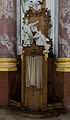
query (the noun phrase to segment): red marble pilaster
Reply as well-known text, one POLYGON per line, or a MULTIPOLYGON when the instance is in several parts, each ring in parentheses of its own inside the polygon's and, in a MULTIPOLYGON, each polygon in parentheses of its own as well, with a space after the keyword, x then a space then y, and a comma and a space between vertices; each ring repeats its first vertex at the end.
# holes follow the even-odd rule
POLYGON ((16 54, 16 43, 17 45, 16 40, 16 0, 0 0, 0 58, 15 58, 16 54))
MULTIPOLYGON (((58 41, 58 57, 61 58, 69 58, 70 56, 70 0, 59 0, 59 16, 58 31, 58 38, 59 36, 58 41)), ((63 99, 64 107, 68 109, 70 109, 70 94, 69 96, 70 92, 70 72, 65 72, 67 71, 61 72, 63 71, 57 73, 59 74, 57 75, 62 76, 58 78, 61 82, 62 80, 63 95, 63 99), (63 76, 63 78, 61 77, 63 76)))
POLYGON ((59 25, 58 23, 59 31, 58 29, 59 32, 59 36, 58 34, 59 38, 58 52, 58 54, 59 58, 68 57, 70 57, 70 0, 59 0, 59 25))
MULTIPOLYGON (((15 58, 16 56, 16 44, 17 46, 16 37, 16 0, 0 0, 0 58, 15 58)), ((9 95, 10 97, 9 92, 9 82, 11 78, 12 78, 13 82, 14 81, 16 73, 15 75, 15 73, 14 71, 14 75, 11 73, 13 72, 7 71, 1 71, 0 69, 0 106, 4 106, 8 105, 9 101, 9 95), (11 74, 10 76, 10 77, 9 78, 9 74, 11 74), (11 76, 14 76, 13 79, 11 76)), ((4 70, 4 65, 3 68, 4 70)))

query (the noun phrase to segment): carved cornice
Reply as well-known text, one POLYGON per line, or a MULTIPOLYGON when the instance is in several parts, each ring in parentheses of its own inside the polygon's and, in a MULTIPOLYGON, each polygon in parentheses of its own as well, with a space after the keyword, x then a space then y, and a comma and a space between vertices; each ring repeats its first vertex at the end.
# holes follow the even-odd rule
POLYGON ((38 55, 43 55, 43 53, 44 47, 42 46, 38 46, 33 43, 33 44, 30 45, 32 46, 24 47, 25 53, 25 55, 29 55, 33 56, 38 55))
POLYGON ((70 72, 70 58, 58 58, 56 61, 56 71, 63 72, 70 72))
POLYGON ((38 10, 32 9, 31 9, 28 11, 27 12, 25 16, 27 16, 27 13, 30 17, 35 16, 33 17, 37 16, 41 16, 44 15, 42 16, 46 15, 46 11, 48 15, 48 9, 46 8, 47 9, 43 8, 42 9, 37 11, 38 10))
POLYGON ((0 71, 17 71, 17 60, 13 58, 0 58, 0 71))

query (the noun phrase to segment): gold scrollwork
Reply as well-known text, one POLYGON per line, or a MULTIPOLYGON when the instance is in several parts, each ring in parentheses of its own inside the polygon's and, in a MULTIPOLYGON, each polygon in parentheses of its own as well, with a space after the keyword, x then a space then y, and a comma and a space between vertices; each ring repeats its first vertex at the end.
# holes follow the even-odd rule
POLYGON ((24 56, 25 51, 23 51, 20 53, 21 57, 21 61, 23 62, 24 56))
POLYGON ((47 52, 43 52, 45 60, 46 61, 48 57, 48 53, 47 52))

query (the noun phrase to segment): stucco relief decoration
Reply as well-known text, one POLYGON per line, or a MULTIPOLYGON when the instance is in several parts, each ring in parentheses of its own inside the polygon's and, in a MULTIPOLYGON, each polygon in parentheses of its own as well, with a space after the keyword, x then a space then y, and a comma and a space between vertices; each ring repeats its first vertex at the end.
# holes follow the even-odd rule
POLYGON ((16 21, 15 12, 16 8, 15 10, 15 4, 14 0, 0 0, 0 57, 7 57, 14 58, 16 55, 16 30, 15 32, 16 25, 16 21))
MULTIPOLYGON (((9 42, 9 38, 7 34, 5 33, 3 33, 3 36, 0 36, 0 40, 2 41, 0 41, 2 45, 6 47, 9 52, 10 50, 10 55, 11 53, 14 57, 14 54, 13 49, 14 45, 10 40, 9 42)), ((14 40, 13 36, 12 38, 12 42, 14 40)))
POLYGON ((36 9, 34 10, 38 10, 41 9, 41 5, 43 1, 44 0, 24 0, 26 1, 22 0, 21 0, 23 9, 24 14, 31 8, 36 9))
POLYGON ((60 7, 59 18, 59 57, 70 57, 70 1, 68 0, 61 0, 60 2, 60 6, 59 4, 60 7))
POLYGON ((15 14, 15 5, 13 1, 15 0, 0 0, 0 17, 1 19, 2 15, 5 15, 7 19, 10 15, 11 17, 12 18, 14 19, 15 15, 14 12, 15 14))

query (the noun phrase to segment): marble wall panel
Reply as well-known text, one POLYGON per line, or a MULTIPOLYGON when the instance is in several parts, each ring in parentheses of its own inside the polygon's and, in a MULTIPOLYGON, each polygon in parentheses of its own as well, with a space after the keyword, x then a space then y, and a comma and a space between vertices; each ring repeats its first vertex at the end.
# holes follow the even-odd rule
POLYGON ((16 56, 16 0, 0 0, 0 58, 15 58, 16 56))
POLYGON ((58 25, 59 29, 58 27, 59 34, 58 32, 59 36, 58 34, 59 38, 59 40, 57 41, 59 41, 58 45, 59 55, 57 55, 61 58, 66 57, 70 57, 70 0, 59 0, 59 21, 58 25))

